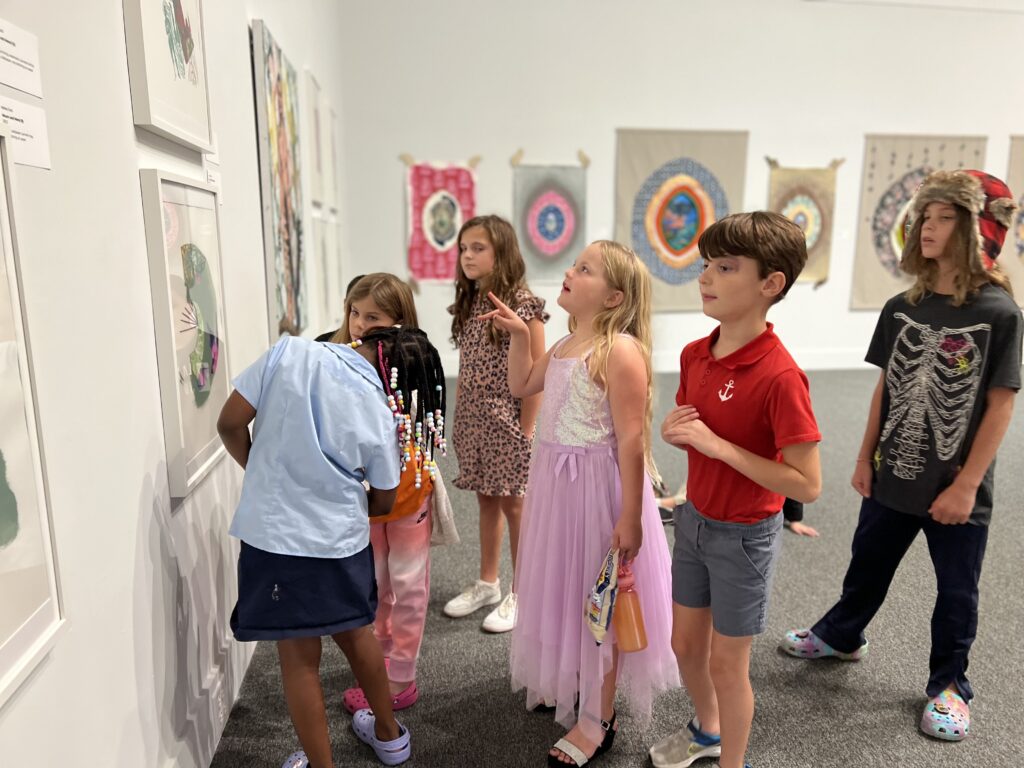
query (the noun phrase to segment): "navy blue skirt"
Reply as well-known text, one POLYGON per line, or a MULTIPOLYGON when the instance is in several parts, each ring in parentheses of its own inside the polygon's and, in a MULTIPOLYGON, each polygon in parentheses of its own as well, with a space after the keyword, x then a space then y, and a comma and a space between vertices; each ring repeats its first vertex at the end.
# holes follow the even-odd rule
POLYGON ((370 546, 352 556, 339 559, 330 559, 274 554, 253 547, 242 541, 238 565, 238 600, 230 618, 230 625, 236 639, 240 641, 274 640, 331 635, 373 624, 378 602, 372 550, 370 546))

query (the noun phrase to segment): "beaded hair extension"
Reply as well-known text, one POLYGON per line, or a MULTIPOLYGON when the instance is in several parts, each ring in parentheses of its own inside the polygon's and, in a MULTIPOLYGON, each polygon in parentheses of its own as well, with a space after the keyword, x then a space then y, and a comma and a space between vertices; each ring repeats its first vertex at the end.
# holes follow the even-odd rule
POLYGON ((363 342, 376 345, 377 371, 385 390, 390 408, 394 416, 403 472, 410 468, 416 473, 415 488, 422 488, 422 474, 425 470, 433 480, 436 475, 435 451, 446 456, 445 422, 444 415, 446 402, 443 370, 437 350, 421 330, 402 327, 376 329, 364 336, 363 342))

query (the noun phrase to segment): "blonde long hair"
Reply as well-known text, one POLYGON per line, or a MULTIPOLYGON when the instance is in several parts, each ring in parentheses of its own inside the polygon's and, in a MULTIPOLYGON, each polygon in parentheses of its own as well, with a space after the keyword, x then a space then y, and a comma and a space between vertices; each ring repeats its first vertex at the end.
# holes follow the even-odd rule
MULTIPOLYGON (((989 271, 984 268, 982 256, 971 252, 975 226, 970 211, 960 205, 950 202, 956 213, 956 225, 945 246, 944 255, 949 256, 955 267, 953 305, 958 307, 974 297, 983 284, 992 283, 1012 296, 1012 288, 1008 278, 996 262, 989 271)), ((935 260, 924 258, 921 249, 921 232, 925 218, 923 209, 911 226, 900 261, 901 270, 915 278, 915 284, 904 293, 909 304, 915 305, 927 294, 933 292, 939 280, 938 265, 935 260)), ((928 205, 945 201, 933 200, 928 205)))
MULTIPOLYGON (((646 266, 631 249, 615 241, 599 240, 592 243, 600 248, 605 279, 610 289, 623 292, 623 301, 614 307, 604 309, 596 315, 593 321, 594 338, 592 350, 588 359, 588 371, 595 382, 606 388, 609 356, 619 334, 627 334, 633 337, 639 345, 645 365, 647 388, 643 433, 644 457, 646 469, 653 479, 661 479, 652 456, 653 382, 651 357, 652 349, 651 310, 652 302, 652 288, 650 274, 646 266)), ((569 329, 573 333, 579 324, 574 316, 569 319, 569 329)))
POLYGON ((413 295, 409 285, 391 273, 370 273, 359 279, 347 294, 344 301, 345 314, 342 326, 330 339, 331 343, 346 344, 352 342, 349 326, 349 319, 353 302, 370 297, 380 310, 396 320, 397 324, 407 328, 418 329, 418 320, 413 295))

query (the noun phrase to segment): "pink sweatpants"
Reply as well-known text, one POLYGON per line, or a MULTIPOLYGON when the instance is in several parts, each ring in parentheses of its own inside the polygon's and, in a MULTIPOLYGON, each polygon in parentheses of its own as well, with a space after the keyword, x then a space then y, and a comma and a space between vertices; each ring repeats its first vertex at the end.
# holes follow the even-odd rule
POLYGON ((431 531, 430 499, 415 513, 391 522, 370 525, 370 536, 374 559, 378 594, 378 606, 374 628, 384 654, 390 661, 388 677, 398 682, 415 680, 417 660, 424 632, 429 596, 429 557, 431 531))

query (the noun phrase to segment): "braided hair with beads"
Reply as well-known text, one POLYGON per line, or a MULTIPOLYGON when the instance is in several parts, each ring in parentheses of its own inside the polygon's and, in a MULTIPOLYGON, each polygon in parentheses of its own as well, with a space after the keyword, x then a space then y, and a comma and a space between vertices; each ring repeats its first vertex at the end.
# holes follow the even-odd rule
POLYGON ((436 451, 446 456, 445 422, 446 392, 444 373, 438 352, 424 332, 418 329, 400 326, 375 329, 365 334, 361 340, 361 346, 369 346, 374 350, 375 366, 394 416, 403 472, 410 470, 416 473, 415 486, 420 489, 424 470, 433 480, 437 471, 435 459, 436 451))

